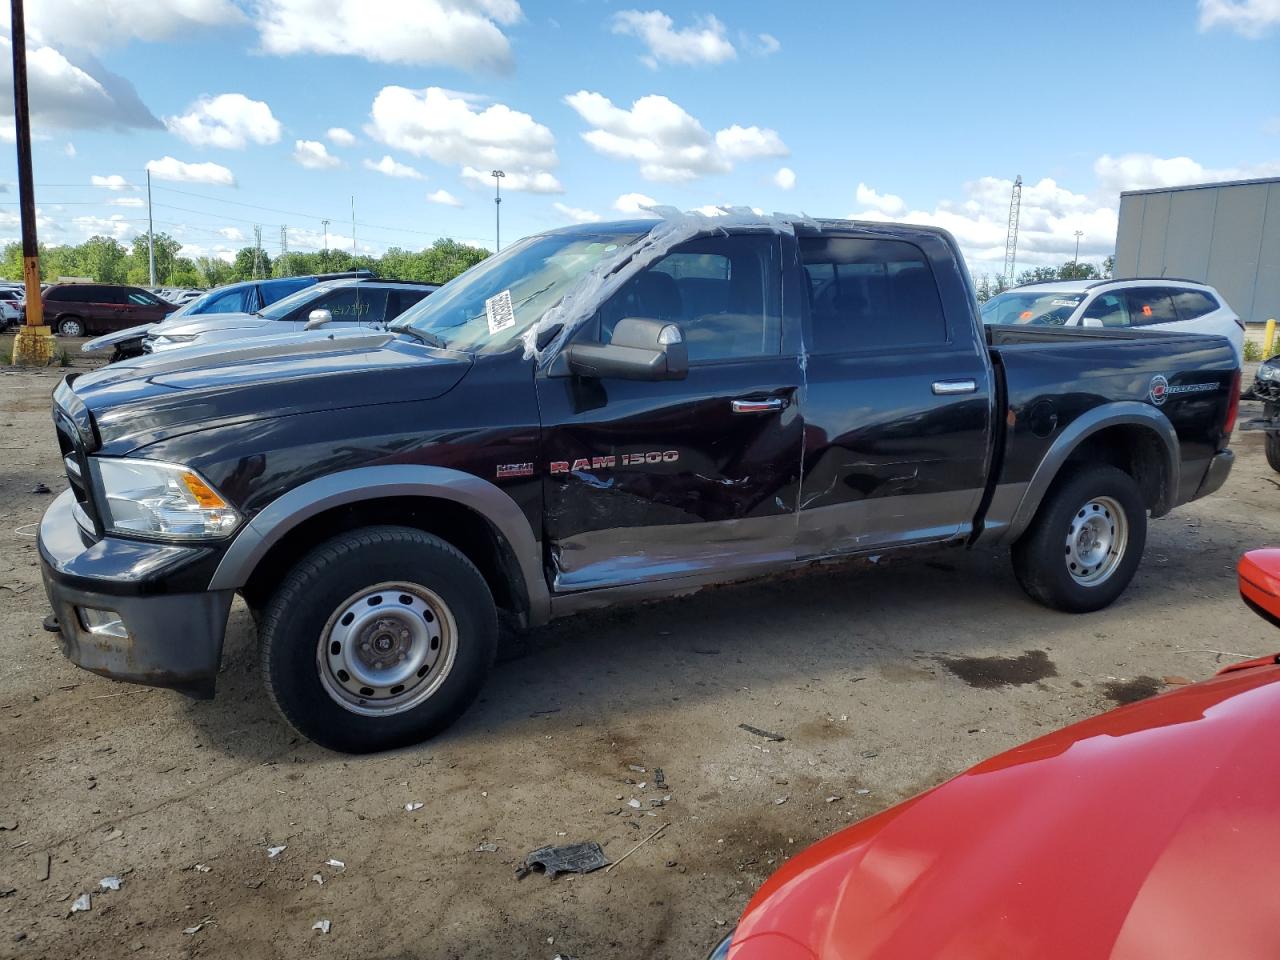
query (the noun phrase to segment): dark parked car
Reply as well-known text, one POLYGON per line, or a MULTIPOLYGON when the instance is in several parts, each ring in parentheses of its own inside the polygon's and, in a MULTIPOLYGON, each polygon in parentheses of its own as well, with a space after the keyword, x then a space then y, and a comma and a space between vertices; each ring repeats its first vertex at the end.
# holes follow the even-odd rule
POLYGON ((45 322, 60 336, 77 337, 90 333, 107 333, 144 323, 159 322, 176 307, 141 288, 133 286, 87 283, 53 284, 45 290, 43 296, 45 322))
POLYGON ((1217 490, 1228 474, 1240 371, 1231 345, 1222 337, 1136 330, 984 327, 960 252, 946 231, 902 225, 694 217, 579 226, 526 238, 462 274, 382 330, 313 330, 158 353, 64 380, 54 395, 54 418, 71 485, 45 512, 38 547, 65 654, 81 666, 117 678, 212 695, 233 595, 242 593, 259 625, 263 677, 276 704, 301 733, 339 750, 373 750, 423 739, 449 725, 475 699, 494 658, 499 620, 532 625, 581 610, 794 568, 820 560, 931 547, 1010 546, 1019 582, 1036 601, 1076 613, 1110 604, 1130 582, 1144 551, 1147 519, 1217 490))
POLYGON ((1273 470, 1280 471, 1280 354, 1267 359, 1259 365, 1251 391, 1251 398, 1263 401, 1263 416, 1251 419, 1241 426, 1246 430, 1260 430, 1265 432, 1265 449, 1267 461, 1273 470))
MULTIPOLYGON (((184 303, 163 319, 223 314, 253 314, 298 291, 329 279, 357 278, 364 279, 373 277, 368 269, 336 273, 244 281, 214 288, 184 303)), ((143 354, 143 340, 155 324, 146 323, 91 340, 80 346, 83 353, 96 353, 110 351, 112 362, 143 354)))

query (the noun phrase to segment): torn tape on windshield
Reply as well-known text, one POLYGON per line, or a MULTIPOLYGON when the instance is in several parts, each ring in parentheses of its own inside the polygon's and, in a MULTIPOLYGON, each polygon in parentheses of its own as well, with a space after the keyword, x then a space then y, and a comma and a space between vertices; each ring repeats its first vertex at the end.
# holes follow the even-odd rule
POLYGON ((794 234, 796 222, 821 229, 817 222, 807 217, 782 214, 768 215, 748 207, 716 207, 687 212, 663 205, 645 208, 661 219, 640 241, 599 262, 570 287, 559 302, 546 311, 540 319, 522 334, 525 358, 541 357, 549 351, 558 350, 569 336, 630 279, 666 255, 675 247, 700 236, 720 234, 726 235, 729 228, 765 229, 782 234, 794 234), (543 335, 559 327, 558 332, 540 348, 543 335))

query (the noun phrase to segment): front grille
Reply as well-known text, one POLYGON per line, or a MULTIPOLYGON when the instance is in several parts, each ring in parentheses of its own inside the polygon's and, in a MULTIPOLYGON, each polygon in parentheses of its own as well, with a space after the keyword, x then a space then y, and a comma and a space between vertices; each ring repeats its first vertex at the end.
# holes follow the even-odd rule
POLYGON ((54 418, 58 442, 69 484, 79 508, 91 523, 95 533, 100 536, 102 532, 101 523, 93 501, 87 456, 77 427, 62 410, 55 408, 54 418))

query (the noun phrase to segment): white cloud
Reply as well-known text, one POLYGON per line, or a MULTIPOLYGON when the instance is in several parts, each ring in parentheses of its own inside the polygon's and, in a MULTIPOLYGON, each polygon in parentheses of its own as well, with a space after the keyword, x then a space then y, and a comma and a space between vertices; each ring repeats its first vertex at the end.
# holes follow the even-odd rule
MULTIPOLYGON (((131 40, 156 41, 179 35, 198 33, 207 28, 240 23, 246 16, 232 0, 169 0, 162 2, 150 0, 40 0, 28 4, 25 13, 28 35, 73 47, 97 50, 126 43, 131 40)), ((9 11, 6 7, 0 17, 5 33, 9 33, 9 11)))
POLYGON ((240 242, 245 240, 246 236, 239 228, 233 227, 218 228, 217 232, 227 240, 233 242, 240 242))
POLYGON ((793 170, 787 167, 781 167, 775 173, 773 179, 774 183, 781 189, 785 191, 789 191, 794 188, 796 181, 796 175, 793 170))
POLYGON ((780 42, 774 35, 767 33, 760 33, 754 39, 746 44, 754 54, 761 56, 767 56, 777 52, 782 47, 780 42))
MULTIPOLYGON (((69 54, 52 46, 35 44, 29 35, 27 57, 29 98, 33 129, 44 127, 64 129, 105 129, 154 128, 161 125, 138 97, 135 89, 127 80, 109 71, 93 57, 83 52, 69 54)), ((0 117, 13 117, 12 44, 8 37, 0 36, 0 117)))
POLYGON ((141 208, 145 206, 145 202, 141 197, 133 196, 128 196, 124 197, 117 197, 108 201, 109 205, 118 207, 141 208))
POLYGON ((427 201, 431 203, 454 207, 462 207, 463 203, 448 191, 444 189, 439 189, 426 195, 427 201))
POLYGON ((891 194, 881 194, 861 182, 857 186, 855 195, 857 202, 865 207, 870 207, 892 216, 901 212, 905 207, 905 203, 901 197, 891 194))
POLYGON ((438 65, 470 70, 509 71, 513 65, 510 44, 501 27, 513 25, 523 17, 518 0, 259 0, 256 26, 265 52, 282 55, 305 53, 358 56, 374 62, 427 66, 438 65))
MULTIPOLYGON (((546 171, 522 172, 505 171, 502 181, 502 188, 507 191, 551 194, 564 193, 563 187, 555 176, 546 171)), ((460 176, 473 186, 493 187, 494 181, 491 170, 465 166, 460 172, 460 176)))
MULTIPOLYGON (((1060 265, 1073 257, 1075 246, 1074 230, 1081 230, 1080 259, 1097 263, 1114 250, 1118 218, 1117 209, 1098 197, 1072 192, 1048 177, 1023 187, 1017 253, 1017 272, 1039 265, 1060 265)), ((987 176, 964 184, 962 200, 941 200, 932 210, 900 208, 894 215, 872 206, 850 215, 852 219, 916 223, 941 227, 953 233, 973 273, 1002 274, 1012 180, 987 176)), ((881 202, 901 199, 866 188, 861 196, 871 196, 881 202)))
POLYGON ((295 143, 295 148, 292 155, 294 160, 302 166, 309 169, 327 169, 341 166, 342 160, 330 154, 324 144, 320 141, 297 139, 295 143))
POLYGON ((227 167, 212 162, 192 163, 180 161, 170 156, 166 156, 161 159, 149 161, 146 167, 156 179, 183 182, 193 182, 229 186, 235 185, 235 177, 227 167))
POLYGON ((1112 194, 1127 190, 1178 186, 1198 183, 1266 177, 1280 174, 1280 162, 1274 162, 1226 168, 1208 168, 1186 156, 1163 158, 1150 154, 1131 153, 1114 157, 1108 154, 1103 155, 1094 162, 1094 171, 1102 188, 1112 194))
POLYGON ((1248 38, 1261 38, 1280 23, 1280 0, 1199 0, 1199 30, 1206 31, 1218 26, 1224 26, 1248 38))
POLYGON ((123 176, 116 174, 103 176, 97 175, 91 175, 90 182, 92 186, 103 188, 113 191, 121 191, 133 188, 131 186, 123 176))
POLYGON ((240 93, 227 93, 211 97, 203 97, 191 104, 184 115, 167 117, 164 122, 170 132, 195 146, 211 146, 230 149, 242 149, 250 142, 261 144, 275 143, 280 139, 281 125, 266 102, 253 100, 240 93))
POLYGON ((760 157, 785 155, 789 152, 775 130, 734 125, 718 131, 713 138, 696 118, 664 95, 648 95, 636 100, 628 111, 616 106, 603 94, 582 90, 566 97, 564 101, 594 128, 581 135, 596 151, 608 156, 638 162, 643 178, 654 181, 685 182, 704 176, 731 172, 735 161, 760 157))
POLYGON ((332 127, 326 133, 326 138, 337 147, 350 147, 355 145, 357 141, 355 135, 345 128, 339 127, 332 127))
POLYGON ((601 215, 587 209, 574 207, 558 202, 553 202, 552 207, 570 221, 576 223, 589 223, 598 222, 603 219, 601 215))
POLYGON ((488 181, 491 169, 502 169, 505 173, 504 190, 561 193, 562 187, 551 172, 559 163, 552 132, 527 114, 495 102, 480 110, 477 97, 436 87, 416 91, 398 86, 384 87, 373 100, 370 123, 366 129, 371 136, 393 148, 443 164, 460 166, 465 179, 488 181))
POLYGON ((615 210, 628 214, 646 217, 652 217, 657 216, 648 209, 659 205, 657 200, 647 195, 632 192, 620 195, 615 201, 613 206, 615 210))
POLYGON ((612 28, 614 33, 635 36, 642 40, 648 52, 641 60, 654 70, 660 62, 691 65, 715 64, 736 58, 736 49, 727 38, 724 24, 713 16, 696 18, 694 25, 677 30, 671 17, 659 10, 646 11, 626 10, 614 15, 612 28))
POLYGON ((67 142, 64 146, 64 155, 72 159, 76 158, 77 153, 75 145, 71 142, 67 142))
POLYGON ((119 213, 106 218, 94 216, 79 216, 72 219, 72 223, 86 239, 91 236, 105 236, 120 240, 124 239, 130 233, 137 232, 129 221, 119 213))
POLYGON ((422 179, 423 175, 419 171, 412 167, 394 160, 390 155, 384 155, 381 160, 377 161, 366 159, 362 162, 365 168, 381 173, 389 177, 411 179, 422 179))

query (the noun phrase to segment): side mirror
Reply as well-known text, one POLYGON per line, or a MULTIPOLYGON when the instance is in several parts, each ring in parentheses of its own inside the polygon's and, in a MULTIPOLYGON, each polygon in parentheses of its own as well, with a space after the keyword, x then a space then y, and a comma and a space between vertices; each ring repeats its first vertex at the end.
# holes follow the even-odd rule
POLYGON ((565 352, 569 371, 582 377, 656 381, 685 379, 688 371, 688 353, 683 333, 677 324, 649 318, 624 318, 615 325, 610 344, 580 343, 569 345, 565 352))
POLYGON ((321 308, 310 311, 304 330, 311 330, 319 328, 331 322, 333 318, 331 310, 321 308))
POLYGON ((1081 326, 1087 328, 1103 328, 1104 326, 1103 321, 1098 318, 1086 318, 1082 320, 1081 326))

